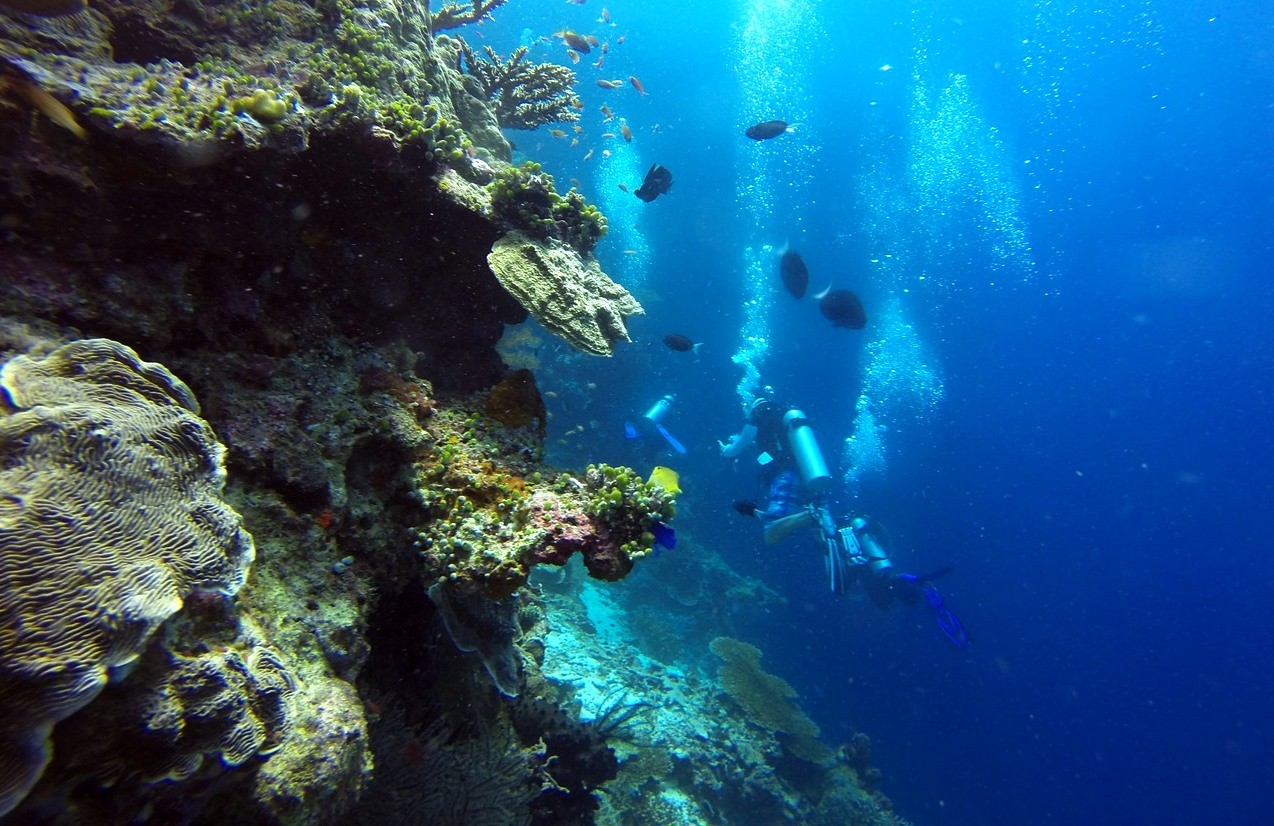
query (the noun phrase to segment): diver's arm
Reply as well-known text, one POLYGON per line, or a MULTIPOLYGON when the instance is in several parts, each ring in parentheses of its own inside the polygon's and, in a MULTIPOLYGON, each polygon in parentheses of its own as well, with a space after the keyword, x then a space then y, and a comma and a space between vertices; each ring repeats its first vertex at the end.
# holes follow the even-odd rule
POLYGON ((743 427, 740 433, 731 436, 728 444, 718 441, 722 458, 736 458, 755 443, 757 429, 755 425, 748 424, 743 427))

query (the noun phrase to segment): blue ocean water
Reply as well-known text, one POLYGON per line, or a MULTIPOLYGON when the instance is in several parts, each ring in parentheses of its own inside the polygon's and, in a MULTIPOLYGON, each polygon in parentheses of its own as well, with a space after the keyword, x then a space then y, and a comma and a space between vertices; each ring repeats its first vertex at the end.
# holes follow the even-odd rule
POLYGON ((521 151, 601 205, 612 223, 597 252, 604 268, 633 291, 648 311, 630 324, 634 342, 606 361, 548 348, 540 382, 555 393, 550 438, 557 461, 669 462, 683 480, 678 527, 788 596, 787 607, 756 612, 740 635, 764 649, 767 667, 790 681, 830 742, 866 730, 899 813, 918 824, 1262 823, 1274 807, 1272 575, 1267 525, 1273 490, 1270 234, 1274 219, 1274 11, 1263 2, 989 0, 985 2, 851 3, 781 0, 693 3, 512 0, 474 35, 503 53, 524 42, 536 60, 567 61, 554 33, 566 27, 608 43, 581 57, 582 132, 509 132, 521 151), (870 514, 889 527, 896 564, 913 572, 955 566, 939 585, 974 640, 964 652, 949 646, 923 608, 880 611, 867 601, 832 597, 812 541, 764 547, 755 522, 735 516, 730 501, 757 495, 754 468, 720 459, 715 442, 738 430, 750 389, 761 382, 808 412, 837 478, 837 511, 870 514), (859 293, 870 317, 865 330, 832 329, 813 303, 782 292, 776 254, 786 244, 805 256, 814 290, 829 284, 859 293), (625 443, 622 423, 668 392, 678 397, 667 426, 690 450, 684 458, 625 443), (673 170, 673 191, 646 205, 629 194, 652 162, 673 170), (796 131, 762 143, 743 137, 745 127, 773 117, 800 123, 796 131), (703 343, 699 356, 668 350, 660 339, 673 331, 703 343))

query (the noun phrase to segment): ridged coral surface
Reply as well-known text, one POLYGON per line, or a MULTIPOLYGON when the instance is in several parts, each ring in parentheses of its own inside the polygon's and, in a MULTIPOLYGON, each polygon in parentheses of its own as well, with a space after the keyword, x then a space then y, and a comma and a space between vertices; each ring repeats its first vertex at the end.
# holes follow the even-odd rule
POLYGON ((539 241, 519 232, 513 232, 496 242, 488 259, 492 270, 502 285, 547 329, 557 334, 582 351, 596 355, 611 355, 616 342, 629 339, 625 322, 627 316, 644 312, 636 299, 602 272, 595 259, 584 259, 567 244, 555 240, 539 241))
POLYGON ((196 589, 234 594, 244 582, 255 548, 237 513, 218 498, 224 482, 223 449, 204 420, 189 389, 161 365, 144 362, 131 349, 108 339, 89 339, 65 345, 41 358, 17 356, 4 365, 0 378, 10 413, 0 418, 0 815, 16 805, 38 778, 50 756, 47 739, 52 726, 89 703, 109 680, 110 670, 135 660, 151 635, 196 589))

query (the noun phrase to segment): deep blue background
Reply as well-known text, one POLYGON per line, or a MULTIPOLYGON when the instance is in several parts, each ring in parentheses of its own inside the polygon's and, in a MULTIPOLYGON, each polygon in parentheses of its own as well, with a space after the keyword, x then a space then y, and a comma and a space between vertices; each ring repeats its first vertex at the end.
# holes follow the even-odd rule
MULTIPOLYGON (((783 611, 757 615, 741 635, 763 647, 767 666, 793 683, 831 741, 865 729, 900 813, 919 824, 1268 822, 1274 799, 1271 561, 1268 525, 1274 505, 1270 265, 1274 196, 1274 15, 1263 2, 1078 2, 1070 13, 1046 2, 821 4, 810 24, 826 32, 814 54, 793 42, 817 115, 797 133, 755 148, 782 154, 804 139, 820 146, 820 182, 773 206, 775 217, 823 205, 794 237, 814 270, 853 282, 872 311, 890 292, 831 243, 836 232, 874 253, 850 212, 867 156, 906 160, 911 74, 922 48, 930 75, 965 73, 982 122, 997 129, 1038 265, 1031 282, 1007 283, 965 256, 930 263, 932 288, 907 297, 919 334, 941 363, 947 393, 930 425, 891 432, 889 474, 864 488, 861 504, 892 527, 899 564, 919 571, 952 562, 957 571, 940 584, 975 639, 967 653, 951 650, 921 610, 881 614, 867 603, 830 598, 812 545, 766 549, 728 502, 753 493, 752 472, 724 466, 712 446, 738 426, 737 369, 729 363, 741 321, 743 246, 758 233, 738 195, 742 87, 735 50, 746 3, 607 2, 615 27, 596 24, 602 1, 513 0, 476 35, 505 52, 529 29, 538 36, 567 26, 615 41, 603 70, 580 63, 587 133, 574 150, 540 131, 513 135, 520 149, 595 198, 584 150, 603 146, 594 112, 605 101, 632 124, 644 156, 674 170, 675 190, 647 207, 653 256, 639 294, 650 314, 633 322, 634 343, 608 362, 577 360, 545 371, 563 383, 553 429, 559 434, 580 419, 599 420, 595 436, 561 451, 561 460, 639 460, 616 439, 622 420, 667 391, 680 395, 673 429, 693 450, 679 465, 686 491, 678 526, 790 597, 783 611), (639 75, 650 96, 596 90, 594 79, 639 75), (706 342, 699 359, 666 350, 658 339, 676 331, 706 342), (590 400, 570 397, 587 380, 597 383, 590 400), (1048 88, 1057 88, 1056 106, 1040 104, 1048 88)), ((806 304, 779 302, 771 315, 776 342, 764 376, 814 416, 830 456, 850 429, 855 377, 871 334, 828 329, 806 304)), ((604 267, 623 253, 614 236, 598 249, 604 267)), ((541 43, 537 59, 564 60, 562 47, 541 43)))

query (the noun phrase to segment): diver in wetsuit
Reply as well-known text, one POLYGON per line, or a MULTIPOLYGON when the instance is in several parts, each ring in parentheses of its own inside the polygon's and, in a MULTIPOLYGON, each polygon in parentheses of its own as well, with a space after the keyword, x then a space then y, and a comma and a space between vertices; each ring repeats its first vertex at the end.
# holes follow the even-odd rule
POLYGON ((719 442, 722 457, 738 458, 755 447, 763 486, 769 491, 763 506, 751 501, 736 501, 733 506, 741 515, 757 517, 762 523, 766 544, 775 545, 803 527, 819 528, 831 590, 838 596, 846 595, 852 582, 857 582, 877 606, 888 609, 895 599, 906 604, 917 604, 922 598, 933 608, 943 632, 958 648, 968 644, 963 627, 944 605, 932 581, 950 570, 944 569, 922 577, 896 571, 879 537, 880 530, 867 517, 858 516, 840 525, 832 516, 825 500, 832 478, 807 417, 800 409, 776 403, 769 387, 753 403, 745 426, 727 442, 719 442))

